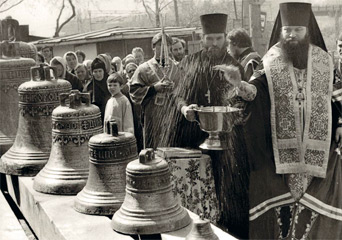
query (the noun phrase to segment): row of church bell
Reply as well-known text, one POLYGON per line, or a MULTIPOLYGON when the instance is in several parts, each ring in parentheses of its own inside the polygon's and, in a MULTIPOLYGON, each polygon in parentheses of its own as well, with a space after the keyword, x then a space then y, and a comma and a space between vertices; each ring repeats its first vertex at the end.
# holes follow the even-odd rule
POLYGON ((7 87, 7 94, 1 94, 1 115, 5 118, 1 120, 1 150, 0 171, 5 174, 27 176, 35 176, 33 188, 37 191, 49 194, 77 195, 74 202, 74 209, 79 212, 87 214, 106 215, 113 215, 112 226, 114 230, 129 234, 151 234, 172 231, 182 228, 190 224, 191 220, 186 210, 179 205, 172 192, 168 165, 165 160, 155 156, 153 149, 144 149, 138 157, 135 137, 130 133, 119 132, 115 121, 106 122, 103 133, 100 112, 98 107, 90 103, 90 94, 71 89, 70 83, 65 80, 51 78, 50 72, 52 68, 48 66, 34 66, 32 59, 20 58, 15 53, 15 47, 10 42, 0 46, 2 50, 0 62, 2 71, 0 81, 2 85, 16 82, 16 86, 7 87), (17 122, 17 126, 9 126, 9 122, 17 122), (31 80, 26 78, 30 70, 31 80), (11 92, 17 88, 17 96, 11 92), (14 139, 13 135, 13 131, 17 131, 14 139), (17 110, 18 117, 13 116, 17 110))
MULTIPOLYGON (((99 215, 114 215, 112 219, 112 226, 114 230, 127 234, 152 234, 173 231, 184 227, 190 224, 191 220, 187 211, 181 207, 172 192, 168 163, 163 159, 154 155, 153 149, 144 149, 138 156, 135 137, 131 133, 119 132, 115 121, 105 121, 103 132, 99 107, 90 103, 90 95, 86 93, 81 93, 77 90, 71 90, 71 84, 66 80, 51 78, 51 72, 56 70, 48 66, 36 66, 33 59, 18 57, 18 43, 2 42, 0 46, 0 64, 1 72, 0 85, 1 93, 0 152, 0 172, 11 175, 30 176, 35 176, 33 188, 41 193, 64 195, 76 195, 73 208, 80 213, 99 215)), ((198 219, 186 239, 218 239, 210 227, 209 221, 202 219, 198 219)))

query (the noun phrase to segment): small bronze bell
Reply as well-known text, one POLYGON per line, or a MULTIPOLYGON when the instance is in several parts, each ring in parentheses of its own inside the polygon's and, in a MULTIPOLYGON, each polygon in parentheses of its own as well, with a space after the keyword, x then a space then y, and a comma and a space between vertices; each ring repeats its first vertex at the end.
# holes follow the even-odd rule
POLYGON ((12 145, 15 139, 18 126, 18 118, 19 114, 18 105, 19 100, 18 93, 18 87, 23 83, 30 80, 30 67, 37 65, 33 59, 21 58, 19 54, 19 43, 3 42, 0 45, 0 114, 0 156, 6 152, 12 145))
POLYGON ((48 66, 43 67, 31 67, 31 80, 20 85, 18 89, 19 97, 19 118, 17 132, 14 144, 1 158, 1 167, 0 171, 6 174, 32 176, 36 175, 44 166, 49 158, 51 146, 51 114, 54 108, 58 106, 59 102, 59 94, 70 92, 72 86, 68 81, 59 79, 51 79, 50 74, 50 69, 53 69, 56 77, 56 69, 48 66), (35 71, 39 72, 41 78, 34 78, 35 71))
POLYGON ((153 149, 143 149, 139 155, 139 159, 131 162, 127 165, 126 172, 126 193, 124 201, 120 209, 114 215, 112 221, 112 228, 116 231, 128 234, 154 234, 172 231, 180 229, 190 224, 191 220, 186 210, 179 205, 173 194, 170 179, 170 174, 168 165, 166 161, 159 157, 155 157, 153 149))
POLYGON ((115 121, 107 121, 104 128, 106 132, 92 137, 89 141, 89 178, 85 187, 76 197, 74 207, 77 211, 88 214, 105 215, 113 215, 120 207, 124 201, 125 193, 125 185, 126 177, 125 170, 128 163, 137 158, 137 147, 135 138, 133 134, 124 132, 118 133, 118 128, 115 121))
POLYGON ((54 109, 52 113, 52 145, 50 157, 48 162, 35 178, 33 187, 36 191, 53 194, 77 194, 85 186, 89 172, 88 149, 88 141, 94 135, 102 132, 102 125, 100 111, 97 106, 90 104, 90 93, 81 93, 77 90, 72 90, 70 94, 60 94, 60 106, 54 109), (65 103, 69 100, 69 104, 65 103))
POLYGON ((210 224, 209 220, 205 219, 204 218, 202 214, 200 217, 200 218, 194 220, 192 228, 189 234, 187 235, 186 240, 219 240, 218 236, 214 233, 210 225, 210 224))

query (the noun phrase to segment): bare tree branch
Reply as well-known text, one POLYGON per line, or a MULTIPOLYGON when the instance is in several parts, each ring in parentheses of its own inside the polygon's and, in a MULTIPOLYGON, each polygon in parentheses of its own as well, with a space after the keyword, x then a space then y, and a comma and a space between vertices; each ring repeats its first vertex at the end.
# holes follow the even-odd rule
POLYGON ((63 0, 61 9, 60 10, 59 14, 56 20, 56 26, 55 37, 57 32, 57 31, 59 28, 59 24, 60 18, 64 9, 65 5, 64 2, 66 1, 63 0))
POLYGON ((0 5, 0 9, 7 1, 8 3, 8 0, 4 0, 0 5))
MULTIPOLYGON (((20 1, 12 5, 6 9, 2 10, 0 10, 0 13, 2 13, 9 10, 14 7, 18 5, 24 1, 25 0, 20 0, 20 1)), ((6 0, 3 2, 3 4, 8 1, 6 0)))
POLYGON ((150 11, 155 15, 156 13, 151 7, 147 5, 146 8, 150 11))
POLYGON ((145 10, 148 15, 150 21, 153 26, 154 24, 152 18, 152 16, 150 14, 149 9, 149 7, 151 11, 152 9, 147 5, 146 4, 144 0, 142 0, 142 3, 145 9, 145 10))
POLYGON ((160 5, 160 11, 161 11, 166 7, 172 3, 174 1, 170 1, 167 3, 162 7, 160 5))
MULTIPOLYGON (((76 16, 75 6, 73 4, 72 0, 68 0, 69 4, 71 5, 72 11, 72 15, 59 26, 61 27, 56 28, 55 36, 53 37, 58 37, 61 30, 69 21, 76 16)), ((63 9, 64 7, 64 0, 63 1, 63 9)), ((59 21, 60 17, 59 15, 58 21, 59 21)), ((58 27, 58 22, 57 24, 58 27)), ((60 14, 61 16, 61 13, 60 14)))

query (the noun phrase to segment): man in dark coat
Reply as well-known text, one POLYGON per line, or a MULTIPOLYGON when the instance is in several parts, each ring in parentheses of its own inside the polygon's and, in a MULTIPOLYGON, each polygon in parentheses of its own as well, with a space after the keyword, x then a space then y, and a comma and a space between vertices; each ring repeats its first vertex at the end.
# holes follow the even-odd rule
POLYGON ((102 124, 104 120, 104 118, 105 109, 107 102, 111 96, 110 92, 108 91, 107 84, 108 73, 109 69, 106 65, 103 59, 105 59, 99 55, 93 60, 93 61, 91 65, 92 75, 92 79, 86 84, 84 88, 84 92, 89 92, 92 98, 92 103, 99 107, 101 114, 102 124))
MULTIPOLYGON (((273 31, 270 43, 270 49, 263 58, 263 63, 249 82, 250 84, 227 77, 230 82, 239 88, 239 94, 249 92, 252 88, 255 95, 247 109, 251 114, 245 128, 247 133, 246 138, 251 166, 249 195, 250 203, 250 239, 342 239, 342 166, 338 143, 341 143, 342 131, 342 125, 338 123, 338 119, 341 115, 341 105, 337 102, 332 102, 332 94, 334 77, 332 60, 326 49, 321 33, 311 9, 311 4, 305 3, 282 3, 273 31)), ((228 76, 229 71, 222 69, 228 76)))
MULTIPOLYGON (((178 65, 182 76, 176 84, 177 87, 174 93, 179 114, 175 117, 172 117, 177 126, 175 132, 171 126, 172 132, 168 138, 171 146, 198 148, 201 143, 208 137, 207 133, 201 130, 195 120, 195 114, 194 109, 198 106, 223 106, 234 105, 239 99, 234 97, 235 93, 232 85, 226 81, 220 71, 214 69, 214 66, 223 64, 235 66, 243 76, 243 68, 227 51, 226 30, 227 14, 209 14, 200 16, 203 29, 203 44, 204 48, 199 52, 186 56, 178 65)), ((218 198, 220 215, 218 221, 218 225, 223 229, 240 238, 248 238, 248 165, 242 127, 237 125, 231 133, 222 133, 220 137, 228 145, 226 150, 213 151, 213 150, 207 152, 211 157, 217 197, 218 198)))
POLYGON ((244 77, 247 82, 253 74, 256 68, 259 64, 261 60, 260 55, 254 50, 252 46, 252 42, 246 30, 242 28, 238 28, 230 31, 227 36, 228 40, 229 47, 228 48, 231 55, 241 64, 244 69, 244 77))

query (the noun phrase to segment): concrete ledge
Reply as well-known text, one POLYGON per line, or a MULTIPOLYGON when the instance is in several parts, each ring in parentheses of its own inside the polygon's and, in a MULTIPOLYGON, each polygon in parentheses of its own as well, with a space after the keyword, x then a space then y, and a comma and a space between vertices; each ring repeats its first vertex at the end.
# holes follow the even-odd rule
POLYGON ((28 238, 25 233, 17 218, 13 212, 5 197, 1 191, 0 192, 0 240, 28 240, 28 238))
MULTIPOLYGON (((38 238, 42 240, 46 239, 53 240, 92 240, 96 239, 107 240, 117 240, 134 239, 130 236, 121 234, 112 230, 111 225, 111 219, 104 216, 87 215, 76 212, 73 208, 74 200, 75 196, 70 196, 50 195, 37 192, 33 189, 33 177, 6 176, 8 189, 11 196, 18 206, 38 238)), ((185 238, 192 228, 192 224, 178 231, 161 234, 161 239, 170 240, 180 240, 185 238)), ((213 231, 218 235, 219 239, 229 240, 234 238, 220 229, 212 225, 213 231)), ((195 218, 198 216, 189 211, 190 217, 195 218)))

